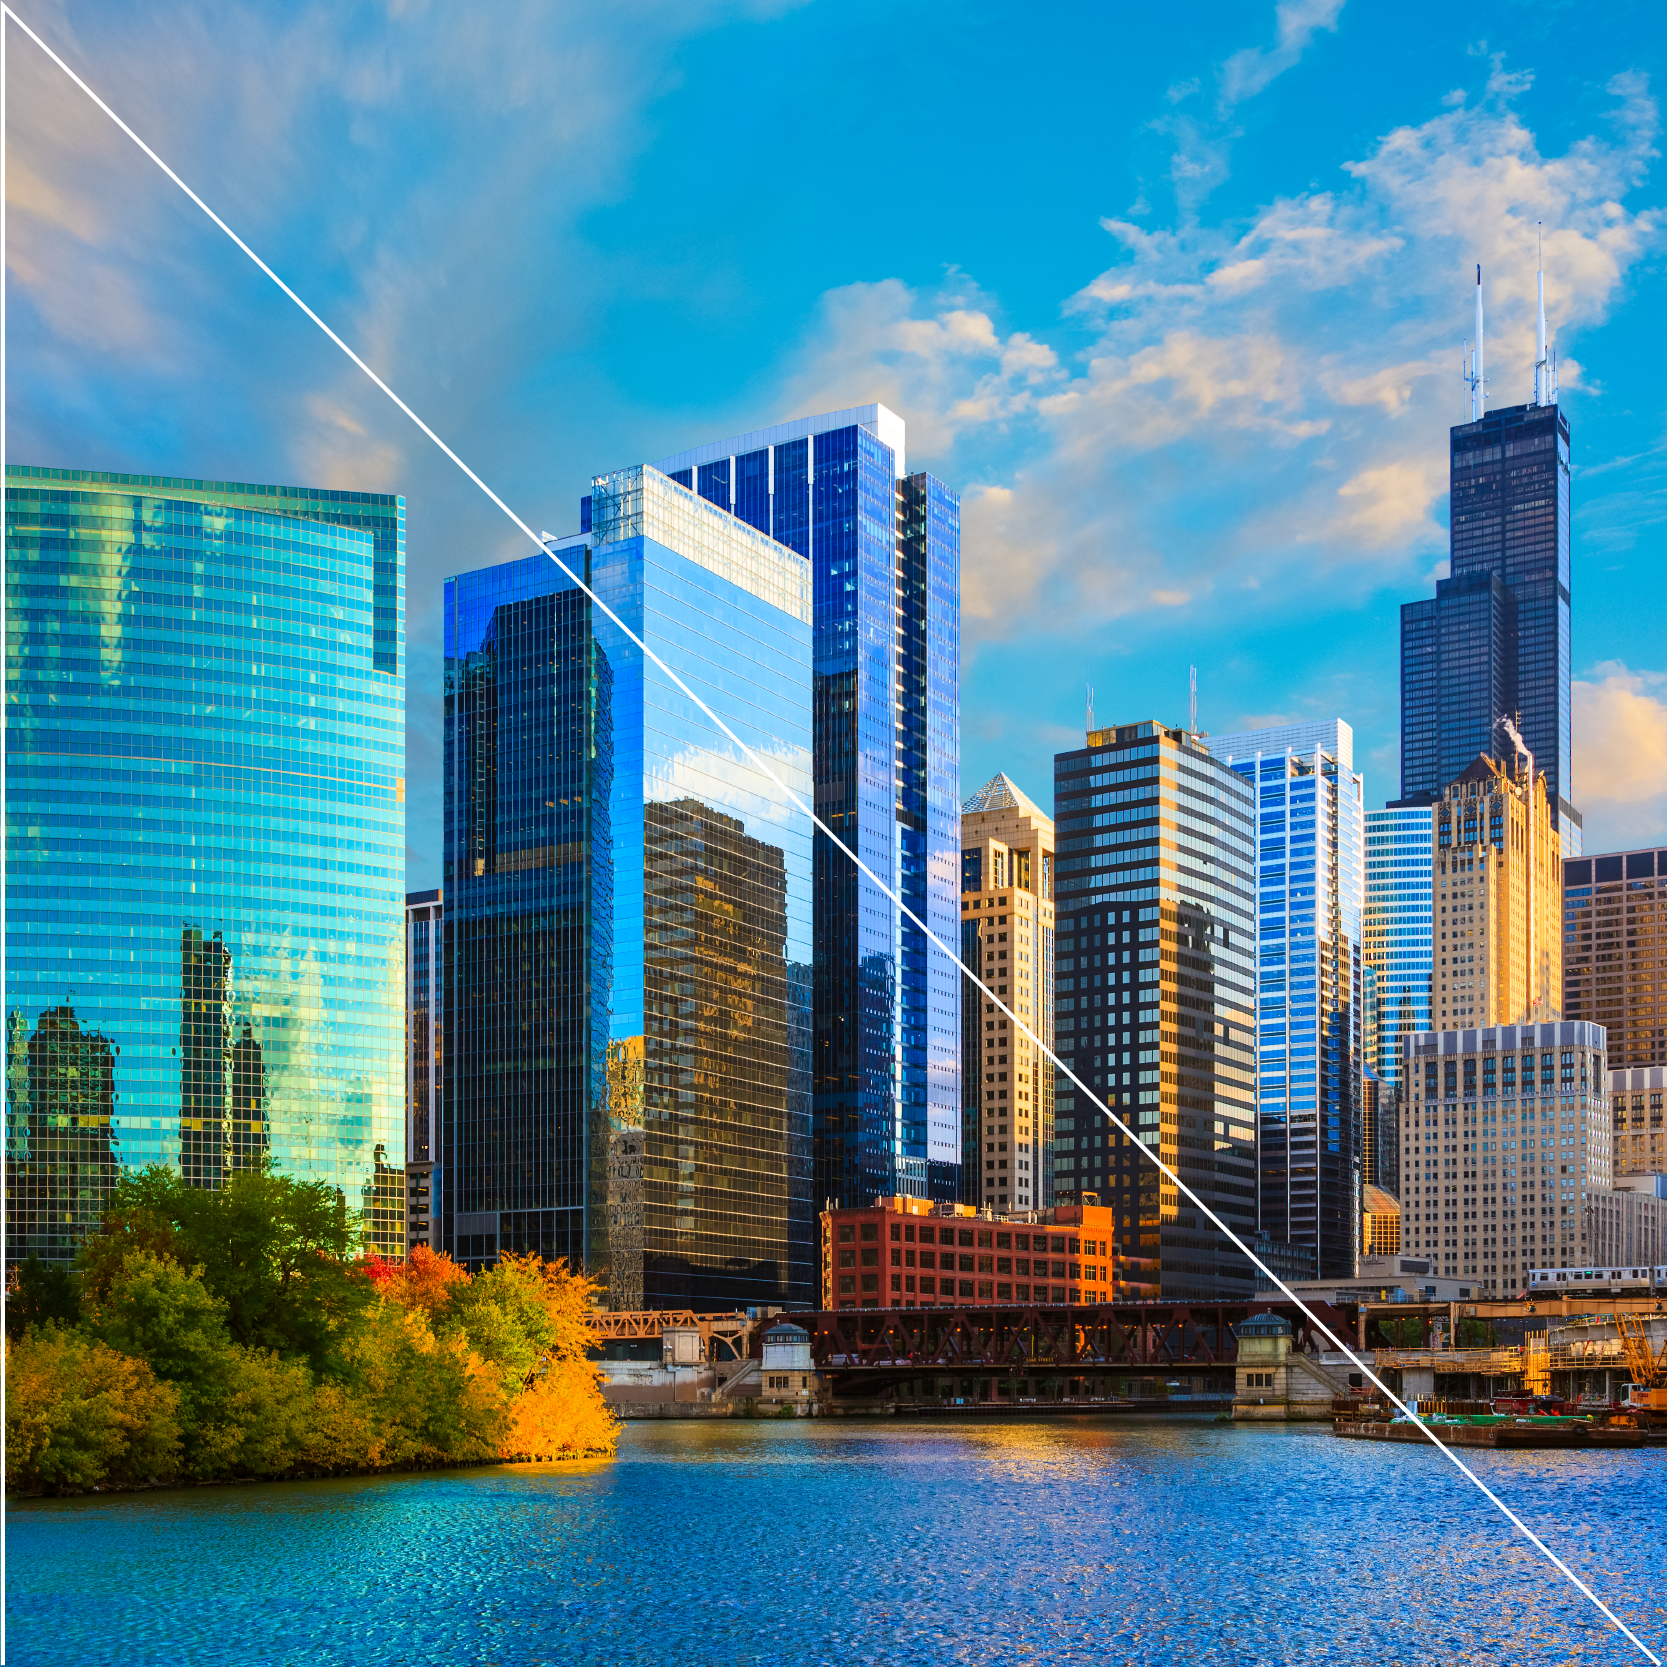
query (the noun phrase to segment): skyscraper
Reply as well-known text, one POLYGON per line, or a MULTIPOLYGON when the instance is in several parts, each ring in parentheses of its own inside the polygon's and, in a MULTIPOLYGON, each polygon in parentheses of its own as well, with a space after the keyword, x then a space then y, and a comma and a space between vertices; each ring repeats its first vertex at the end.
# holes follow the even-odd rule
MULTIPOLYGON (((1046 1046, 1054 1043, 1054 822, 1001 773, 963 803, 961 870, 964 960, 982 971, 983 981, 1046 1046)), ((1017 1031, 970 979, 963 989, 963 1109, 966 1156, 963 1169, 963 1202, 990 1206, 1002 1212, 1043 1208, 1052 1203, 1053 1068, 1036 1044, 1017 1031)))
POLYGON ((433 1179, 441 1118, 443 1039, 443 904, 441 890, 435 888, 406 894, 406 1249, 419 1243, 436 1249, 433 1179))
POLYGON ((1433 897, 1433 809, 1425 805, 1369 811, 1364 816, 1364 900, 1362 930, 1363 961, 1370 974, 1371 1007, 1369 1029, 1375 1044, 1365 1058, 1385 1088, 1400 1093, 1401 1036, 1430 1029, 1433 897))
POLYGON ((1361 1060, 1361 933, 1364 795, 1362 777, 1352 769, 1352 728, 1339 719, 1327 723, 1212 736, 1209 750, 1254 788, 1258 828, 1254 860, 1258 930, 1256 939, 1260 1226, 1275 1239, 1313 1253, 1318 1278, 1353 1278, 1358 1254, 1363 1146, 1361 1060))
MULTIPOLYGON (((1155 1150, 1248 1243, 1256 1228, 1254 790, 1189 731, 1145 722, 1090 731, 1085 749, 1055 755, 1058 931, 1055 988, 1057 1051, 1084 1082, 1135 1129, 1138 1144, 1155 1150)), ((1104 1202, 1116 1209, 1122 1253, 1159 1257, 1164 1298, 1250 1295, 1255 1283, 1252 1265, 1064 1078, 1055 1097, 1055 1195, 1057 1203, 1104 1202)))
POLYGON ((1513 771, 1484 755, 1449 785, 1434 808, 1432 854, 1434 889, 1432 1011, 1436 1030, 1543 1022, 1559 1016, 1562 988, 1562 868, 1544 773, 1535 772, 1530 785, 1525 764, 1513 771))
MULTIPOLYGON (((904 422, 883 405, 869 405, 798 420, 677 453, 655 465, 668 476, 810 562, 814 589, 815 794, 819 814, 946 944, 959 933, 959 498, 928 473, 906 474, 904 422)), ((818 1201, 865 1206, 878 1196, 956 1197, 960 1186, 960 975, 830 841, 816 836, 815 1191, 818 1201)))
MULTIPOLYGON (((545 555, 451 578, 446 591, 445 1047, 441 1178, 444 1243, 472 1267, 513 1248, 563 1256, 603 1280, 614 1308, 812 1301, 815 1283, 810 1104, 812 842, 810 822, 545 555)), ((551 546, 807 803, 811 796, 811 570, 799 556, 651 468, 637 466, 594 480, 588 531, 551 546)))
POLYGON ((394 1255, 404 1244, 383 1203, 397 1194, 404 1149, 402 883, 404 860, 403 502, 397 496, 12 466, 6 471, 8 748, 7 1162, 11 1183, 6 1255, 70 1259, 121 1169, 165 1162, 204 1188, 268 1161, 295 1178, 328 1182, 365 1213, 367 1240, 394 1255))
POLYGON ((1563 1013, 1566 1018, 1592 1020, 1605 1026, 1612 1072, 1667 1064, 1667 981, 1659 975, 1659 958, 1667 933, 1667 848, 1650 848, 1563 861, 1563 1013))
POLYGON ((1450 431, 1450 576, 1438 581, 1436 597, 1402 605, 1401 804, 1428 804, 1481 753, 1503 760, 1515 752, 1499 721, 1513 716, 1539 770, 1546 772, 1565 854, 1579 854, 1582 821, 1572 802, 1571 740, 1570 437, 1567 418, 1558 405, 1544 345, 1543 279, 1535 402, 1486 412, 1478 391, 1470 420, 1450 431))

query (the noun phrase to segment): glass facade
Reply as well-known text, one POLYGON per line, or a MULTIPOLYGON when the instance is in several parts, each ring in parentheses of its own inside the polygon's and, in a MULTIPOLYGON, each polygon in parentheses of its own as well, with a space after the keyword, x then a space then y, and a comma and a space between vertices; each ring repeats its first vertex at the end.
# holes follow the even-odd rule
POLYGON ((1311 1253, 1319 1278, 1353 1278, 1359 1249, 1362 1150, 1361 989, 1363 781, 1352 769, 1352 731, 1335 720, 1292 744, 1283 730, 1214 737, 1210 745, 1256 792, 1257 997, 1260 1227, 1273 1238, 1311 1253))
POLYGON ((1562 862, 1562 1017, 1595 1021, 1606 1028, 1610 1066, 1617 1071, 1667 1063, 1667 978, 1661 975, 1659 958, 1667 933, 1667 848, 1647 848, 1562 862))
POLYGON ((406 1250, 420 1244, 435 1248, 432 1176, 440 1139, 443 1044, 443 902, 439 888, 406 894, 406 1250))
MULTIPOLYGON (((1055 1029, 1060 1057, 1247 1242, 1256 1230, 1254 789, 1191 734, 1149 722, 1095 731, 1087 748, 1055 757, 1056 898, 1055 1029)), ((1122 1253, 1159 1257, 1162 1297, 1179 1299, 1248 1296, 1254 1288, 1254 1268, 1062 1077, 1055 1086, 1054 1197, 1060 1203, 1105 1202, 1116 1211, 1122 1253)))
POLYGON ((1375 1042, 1366 1059, 1386 1089, 1399 1093, 1403 1037, 1430 1029, 1433 947, 1433 808, 1412 806, 1367 812, 1364 820, 1365 874, 1362 935, 1364 960, 1372 975, 1371 1033, 1375 1042))
MULTIPOLYGON (((810 1155, 811 823, 546 556, 447 581, 446 1111, 442 1188, 445 1241, 471 1266, 522 1246, 569 1257, 603 1279, 616 1309, 812 1301, 815 1281, 810 1155)), ((811 590, 806 564, 759 532, 652 469, 636 467, 594 481, 590 536, 560 542, 560 555, 808 803, 811 797, 811 590)))
MULTIPOLYGON (((816 805, 825 822, 949 945, 959 933, 959 499, 929 474, 904 475, 904 424, 884 407, 870 406, 797 421, 681 453, 659 465, 672 480, 686 475, 708 500, 806 560, 814 596, 813 696, 816 805)), ((961 1165, 960 974, 830 840, 818 834, 815 852, 815 1196, 839 1205, 867 1205, 879 1196, 958 1197, 961 1165)))
POLYGON ((1450 576, 1438 582, 1436 599, 1407 604, 1402 609, 1402 803, 1430 802, 1481 753, 1505 760, 1512 743, 1494 727, 1500 716, 1513 716, 1557 802, 1565 853, 1579 850, 1580 818, 1571 801, 1570 440, 1567 418, 1557 406, 1506 407, 1450 430, 1451 491, 1450 576))
POLYGON ((165 1162, 205 1188, 267 1160, 298 1179, 330 1182, 363 1217, 367 1242, 394 1255, 404 1248, 403 868, 404 864, 403 501, 395 496, 26 467, 7 468, 7 1257, 71 1258, 121 1169, 165 1162))

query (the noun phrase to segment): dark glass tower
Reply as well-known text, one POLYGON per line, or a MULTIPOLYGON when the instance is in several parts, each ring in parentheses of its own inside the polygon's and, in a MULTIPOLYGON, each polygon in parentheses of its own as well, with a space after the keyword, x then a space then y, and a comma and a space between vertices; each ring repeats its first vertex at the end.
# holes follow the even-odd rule
MULTIPOLYGON (((674 480, 808 559, 813 579, 815 793, 817 812, 947 945, 959 937, 959 497, 929 474, 904 474, 904 422, 875 404, 796 421, 677 454, 657 464, 674 480)), ((957 1198, 961 1160, 960 973, 825 836, 817 834, 815 857, 815 1197, 843 1205, 866 1205, 882 1195, 957 1198)))
POLYGON ((1530 404, 1496 410, 1450 430, 1451 576, 1438 582, 1436 598, 1402 606, 1402 806, 1431 803, 1481 753, 1504 761, 1513 745, 1495 726, 1504 715, 1513 717, 1556 799, 1565 850, 1578 849, 1580 817, 1571 800, 1570 428, 1559 406, 1530 404))

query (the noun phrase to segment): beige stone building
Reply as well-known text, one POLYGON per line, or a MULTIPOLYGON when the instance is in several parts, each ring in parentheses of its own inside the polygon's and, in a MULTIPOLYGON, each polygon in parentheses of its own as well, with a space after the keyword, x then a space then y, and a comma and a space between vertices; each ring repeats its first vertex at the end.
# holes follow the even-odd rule
POLYGON ((1614 1070, 1667 1064, 1667 848, 1646 849, 1567 859, 1563 862, 1564 1016, 1602 1023, 1609 1037, 1609 1059, 1614 1070))
POLYGON ((1664 1099, 1667 1095, 1667 1067, 1653 1066, 1610 1070, 1610 1088, 1613 1120, 1614 1166, 1617 1174, 1667 1174, 1667 1129, 1664 1125, 1664 1099))
MULTIPOLYGON (((962 805, 962 957, 982 970, 983 980, 1044 1043, 1053 1044, 1054 878, 1054 821, 1006 776, 1000 773, 962 805)), ((1052 1203, 1053 1070, 1040 1052, 969 979, 963 987, 963 1125, 965 1202, 1010 1211, 1044 1208, 1052 1203)))
POLYGON ((1433 814, 1433 956, 1431 1022, 1435 1031, 1547 1022, 1560 1017, 1562 989, 1562 862, 1554 806, 1548 805, 1544 778, 1482 756, 1446 789, 1433 814))

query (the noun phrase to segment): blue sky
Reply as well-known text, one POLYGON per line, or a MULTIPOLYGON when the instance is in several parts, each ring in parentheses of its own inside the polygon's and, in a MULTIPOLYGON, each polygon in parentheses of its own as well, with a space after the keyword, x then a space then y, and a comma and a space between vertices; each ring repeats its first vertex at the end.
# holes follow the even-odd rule
MULTIPOLYGON (((1080 743, 1086 682, 1101 720, 1185 717, 1188 665, 1198 665, 1203 728, 1338 715, 1352 722, 1372 804, 1397 792, 1397 604, 1428 593, 1446 558, 1446 428, 1462 414, 1458 367, 1477 260, 1487 276, 1490 403, 1519 403, 1531 389, 1534 225, 1545 221, 1548 301, 1575 454, 1576 789, 1592 849, 1667 837, 1667 568, 1662 561, 1667 317, 1658 98, 1665 35, 1653 6, 1291 4, 1175 8, 911 3, 610 5, 148 6, 30 6, 24 13, 536 525, 568 531, 591 473, 810 411, 882 398, 909 422, 909 456, 964 492, 963 788, 1002 768, 1047 804, 1053 751, 1080 743)), ((438 879, 438 602, 444 574, 521 554, 518 536, 38 53, 12 33, 9 90, 9 456, 43 463, 397 490, 408 498, 411 885, 438 879)))

